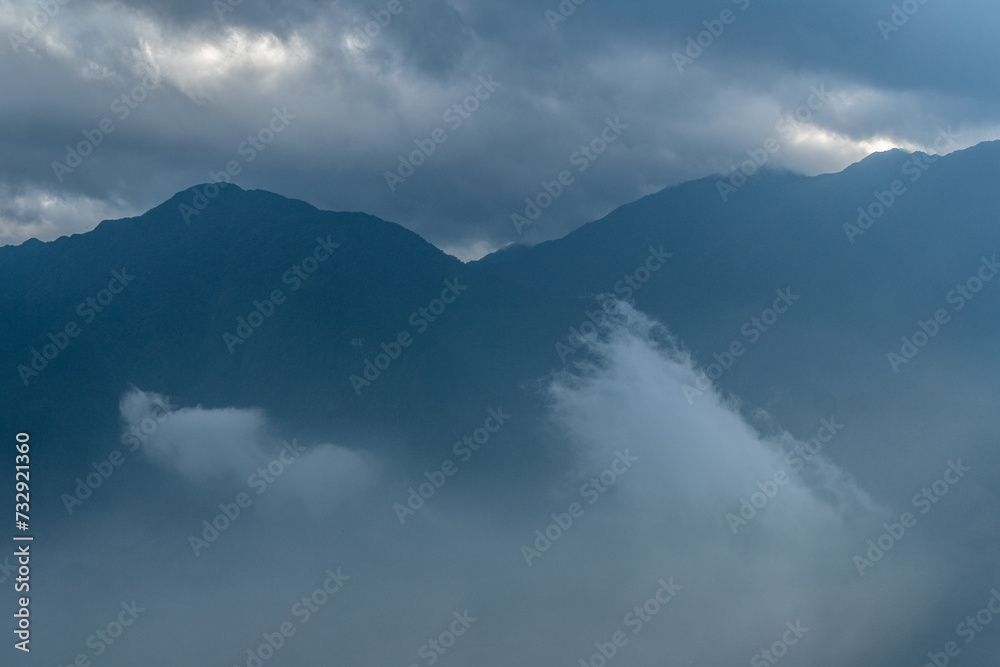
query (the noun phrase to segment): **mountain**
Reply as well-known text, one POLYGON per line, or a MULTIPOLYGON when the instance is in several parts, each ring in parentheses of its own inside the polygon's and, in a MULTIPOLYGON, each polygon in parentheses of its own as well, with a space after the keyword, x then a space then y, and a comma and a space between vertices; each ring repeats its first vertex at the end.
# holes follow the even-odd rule
MULTIPOLYGON (((852 418, 891 409, 894 393, 923 382, 924 359, 916 358, 903 376, 892 372, 885 355, 941 304, 954 283, 972 276, 981 258, 1000 248, 1000 235, 994 217, 1000 195, 991 185, 991 168, 1000 157, 996 141, 946 156, 920 169, 922 157, 896 150, 872 156, 837 174, 809 177, 764 171, 724 202, 712 177, 684 184, 627 205, 563 238, 533 247, 514 246, 465 265, 400 226, 364 214, 326 212, 279 195, 229 186, 187 222, 182 211, 206 185, 182 192, 138 218, 107 221, 85 234, 0 248, 0 344, 7 371, 0 386, 4 403, 53 442, 51 453, 71 468, 98 453, 118 429, 117 399, 131 385, 168 395, 186 405, 259 407, 299 429, 303 437, 320 433, 385 438, 415 448, 444 421, 460 418, 495 400, 537 413, 531 381, 583 356, 573 348, 571 331, 600 308, 596 295, 632 296, 639 308, 662 320, 703 366, 739 339, 751 347, 717 382, 752 405, 765 406, 787 427, 804 428, 833 407, 852 418), (780 289, 795 294, 793 315, 748 337, 741 327, 770 306, 780 289), (74 321, 82 329, 36 376, 31 357, 74 321), (643 266, 651 250, 671 255, 639 290, 619 282, 643 266), (845 231, 883 192, 896 200, 866 231, 845 231), (413 340, 371 384, 376 357, 407 331, 413 340), (135 278, 105 306, 82 306, 106 289, 117 270, 135 278), (322 243, 338 245, 325 260, 295 271, 322 243), (443 293, 455 300, 438 316, 417 314, 443 293), (237 329, 255 309, 262 302, 262 326, 237 329), (904 183, 905 193, 890 196, 893 181, 904 183), (287 301, 267 306, 276 289, 287 301)), ((995 361, 997 310, 983 306, 962 313, 963 331, 948 331, 931 356, 951 355, 982 372, 995 361)))
MULTIPOLYGON (((939 158, 891 150, 821 177, 763 170, 724 198, 714 177, 679 185, 628 204, 560 239, 530 247, 512 246, 464 265, 400 225, 360 213, 330 212, 272 193, 203 184, 184 191, 137 218, 107 221, 85 234, 0 248, 0 391, 8 434, 30 432, 35 568, 44 584, 33 593, 32 612, 44 659, 65 662, 81 647, 104 651, 93 630, 129 611, 145 614, 114 649, 112 664, 260 664, 281 647, 283 663, 404 664, 457 622, 471 633, 456 644, 453 664, 489 664, 503 645, 514 664, 545 664, 620 649, 638 664, 737 664, 762 649, 740 639, 811 632, 795 650, 820 665, 835 644, 840 664, 914 665, 950 640, 954 623, 996 584, 997 431, 1000 427, 999 191, 992 186, 1000 149, 995 141, 939 158), (139 404, 157 394, 173 409, 159 422, 139 404), (281 621, 324 618, 293 638, 281 621), (608 644, 619 621, 642 636, 608 644), (143 433, 151 437, 142 451, 124 446, 143 433), (626 611, 646 599, 646 617, 626 611), (719 640, 719 626, 742 630, 719 640)), ((979 665, 997 644, 985 638, 962 652, 979 665)))

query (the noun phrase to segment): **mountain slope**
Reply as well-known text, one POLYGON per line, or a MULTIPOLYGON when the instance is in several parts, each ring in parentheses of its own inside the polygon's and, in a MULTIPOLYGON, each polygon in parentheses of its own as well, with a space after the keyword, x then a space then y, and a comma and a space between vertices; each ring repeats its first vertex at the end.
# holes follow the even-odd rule
POLYGON ((513 247, 465 266, 400 226, 359 213, 331 213, 269 193, 228 187, 187 224, 179 206, 191 202, 198 188, 183 192, 138 218, 104 222, 90 233, 0 249, 0 347, 7 370, 0 387, 5 402, 54 443, 49 453, 71 472, 117 439, 117 399, 130 385, 167 394, 183 405, 262 407, 300 437, 350 437, 430 453, 449 437, 440 424, 459 432, 489 405, 504 403, 536 417, 545 411, 533 380, 581 358, 571 334, 599 309, 596 295, 616 292, 662 320, 705 368, 738 340, 747 348, 718 379, 718 385, 771 412, 788 428, 805 430, 832 409, 852 419, 884 422, 899 392, 918 392, 924 401, 941 399, 923 386, 938 361, 971 364, 987 383, 996 358, 997 295, 988 292, 901 375, 890 368, 885 356, 940 306, 955 283, 974 274, 982 256, 1000 250, 1000 233, 993 217, 1000 204, 990 173, 1000 161, 1000 144, 988 143, 939 159, 913 179, 915 157, 897 150, 873 156, 839 173, 812 178, 764 171, 724 203, 711 177, 668 189, 621 208, 561 239, 530 248, 513 247), (850 240, 844 227, 898 179, 907 189, 868 230, 850 240), (82 329, 37 376, 17 371, 73 321, 82 329), (136 277, 99 313, 78 306, 107 288, 115 270, 136 277), (788 313, 764 329, 749 323, 774 303, 781 289, 796 297, 788 313), (642 266, 660 265, 638 289, 628 288, 624 276, 643 276, 642 266), (453 300, 439 316, 419 315, 444 294, 453 300), (306 263, 315 273, 294 273, 317 248, 330 259, 306 263), (401 333, 413 341, 393 359, 378 354, 394 352, 401 333), (253 316, 256 300, 271 316, 253 316), (286 301, 266 305, 276 289, 286 301))

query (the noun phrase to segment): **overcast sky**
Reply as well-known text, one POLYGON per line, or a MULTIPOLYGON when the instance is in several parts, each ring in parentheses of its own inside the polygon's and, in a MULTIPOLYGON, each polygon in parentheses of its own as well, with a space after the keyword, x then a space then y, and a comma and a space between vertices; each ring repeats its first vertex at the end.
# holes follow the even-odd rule
POLYGON ((245 188, 263 188, 334 210, 365 211, 404 225, 466 260, 507 244, 555 238, 640 196, 691 179, 729 171, 772 136, 780 147, 769 163, 810 174, 839 170, 871 152, 896 147, 931 150, 938 132, 951 126, 962 138, 946 152, 1000 136, 1000 89, 995 68, 968 66, 997 60, 998 10, 987 0, 914 0, 895 14, 892 2, 849 0, 831 3, 750 0, 590 2, 497 0, 335 0, 331 2, 234 0, 160 3, 51 0, 50 6, 33 0, 0 0, 0 244, 88 231, 102 219, 136 215, 232 166, 234 182, 245 188), (558 196, 538 220, 518 232, 511 220, 543 191, 543 179, 558 196), (776 124, 797 109, 803 122, 776 124))

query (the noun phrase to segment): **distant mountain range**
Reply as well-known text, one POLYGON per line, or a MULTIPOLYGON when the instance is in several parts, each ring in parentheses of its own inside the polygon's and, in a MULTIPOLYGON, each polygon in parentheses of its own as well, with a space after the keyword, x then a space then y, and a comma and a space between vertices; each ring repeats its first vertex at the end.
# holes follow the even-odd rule
MULTIPOLYGON (((360 213, 330 212, 272 193, 225 186, 194 215, 182 211, 213 185, 182 191, 140 217, 103 222, 88 233, 0 248, 0 394, 9 414, 35 429, 35 439, 49 443, 42 455, 70 478, 120 435, 118 399, 131 386, 168 395, 181 405, 261 407, 304 438, 339 436, 393 441, 419 455, 421 442, 438 436, 441 422, 465 420, 496 403, 535 416, 545 409, 533 381, 586 357, 577 337, 603 318, 601 294, 626 299, 663 322, 719 386, 742 399, 745 408, 764 407, 786 428, 804 432, 833 411, 846 422, 888 428, 898 402, 935 406, 941 395, 963 396, 964 385, 945 369, 962 368, 996 388, 1000 348, 999 280, 967 295, 961 309, 948 296, 954 288, 993 270, 1000 247, 1000 189, 994 187, 1000 144, 993 141, 934 160, 897 150, 874 155, 838 173, 811 177, 762 170, 723 202, 714 177, 675 186, 620 208, 560 239, 533 247, 513 246, 465 265, 399 225, 360 213), (911 359, 903 337, 917 340, 941 308, 950 314, 911 359)), ((525 436, 525 456, 537 442, 525 436)))

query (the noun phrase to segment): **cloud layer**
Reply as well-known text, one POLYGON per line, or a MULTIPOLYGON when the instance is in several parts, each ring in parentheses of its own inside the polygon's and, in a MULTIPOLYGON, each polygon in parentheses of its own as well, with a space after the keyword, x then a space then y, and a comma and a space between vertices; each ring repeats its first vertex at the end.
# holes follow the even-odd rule
POLYGON ((87 229, 105 215, 141 212, 238 160, 237 184, 274 190, 334 210, 362 210, 403 224, 465 257, 507 244, 556 237, 626 202, 680 181, 730 170, 771 137, 783 140, 770 164, 810 173, 836 170, 872 151, 893 147, 930 148, 939 130, 951 126, 963 135, 960 148, 997 135, 996 89, 980 66, 991 57, 998 12, 985 0, 956 7, 942 1, 919 4, 913 14, 893 18, 893 6, 850 1, 833 7, 747 0, 718 3, 585 3, 560 20, 560 3, 431 1, 390 3, 327 2, 239 3, 53 2, 51 19, 31 0, 4 1, 1 79, 7 91, 0 108, 7 121, 0 151, 0 187, 21 199, 0 211, 0 230, 6 243, 87 229), (563 169, 573 170, 575 181, 523 236, 509 219, 563 169), (622 137, 579 172, 571 157, 594 141, 609 116, 629 124, 622 137), (275 107, 294 115, 288 129, 248 160, 237 148, 264 129, 275 107), (53 168, 96 132, 105 118, 114 126, 69 174, 53 168), (780 119, 802 108, 819 85, 830 97, 785 136, 776 127, 780 119), (399 173, 400 157, 419 166, 392 190, 385 172, 399 173), (479 76, 491 76, 501 85, 486 99, 475 99, 479 76), (141 83, 150 66, 162 75, 157 88, 142 92, 141 83), (57 202, 93 202, 71 213, 57 202), (427 144, 437 129, 445 140, 427 144))
POLYGON ((74 576, 68 595, 87 599, 85 619, 66 619, 62 656, 73 655, 75 629, 81 640, 104 604, 135 598, 148 612, 132 636, 108 653, 122 665, 143 655, 151 667, 198 660, 205 664, 245 664, 285 621, 294 629, 276 652, 284 662, 309 665, 333 654, 351 664, 429 664, 431 654, 455 664, 489 664, 498 657, 524 665, 576 664, 612 650, 624 664, 736 664, 788 654, 790 664, 912 664, 927 631, 947 631, 953 617, 933 612, 949 595, 923 584, 962 576, 949 551, 908 535, 923 529, 910 526, 886 549, 884 534, 899 531, 900 510, 875 503, 848 473, 828 460, 841 428, 835 414, 817 424, 815 438, 796 439, 719 394, 661 326, 623 304, 616 323, 588 341, 591 358, 545 383, 550 422, 538 430, 538 445, 554 453, 556 466, 540 478, 527 469, 502 472, 492 463, 506 445, 502 427, 476 457, 453 473, 417 458, 382 454, 374 443, 354 448, 281 442, 265 415, 250 409, 174 408, 165 397, 136 390, 122 398, 124 433, 144 432, 146 460, 130 473, 167 482, 108 490, 131 500, 77 512, 51 556, 74 576), (857 557, 872 557, 870 538, 884 550, 870 565, 859 569, 857 557), (103 572, 115 572, 111 589, 94 594, 103 572), (397 504, 415 508, 401 523, 397 504), (684 386, 702 386, 704 392, 693 397, 684 386))

